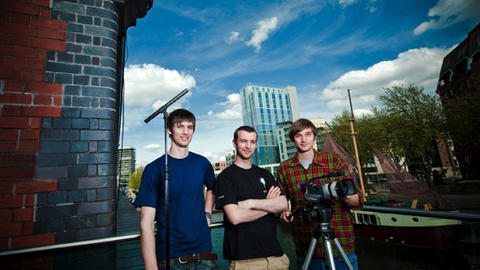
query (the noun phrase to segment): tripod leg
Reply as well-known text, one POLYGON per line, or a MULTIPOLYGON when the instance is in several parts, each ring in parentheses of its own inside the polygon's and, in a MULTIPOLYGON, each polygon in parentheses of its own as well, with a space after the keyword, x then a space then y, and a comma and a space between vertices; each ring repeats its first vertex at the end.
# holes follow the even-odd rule
POLYGON ((312 238, 306 258, 304 264, 302 268, 302 270, 307 270, 309 266, 317 243, 317 239, 316 238, 312 238))
POLYGON ((336 269, 334 260, 332 248, 330 240, 326 238, 323 238, 327 257, 326 260, 327 264, 329 267, 329 269, 334 270, 336 269))
POLYGON ((340 253, 344 261, 348 268, 348 269, 353 270, 353 267, 345 252, 339 242, 337 238, 334 238, 333 240, 335 245, 337 249, 340 253))

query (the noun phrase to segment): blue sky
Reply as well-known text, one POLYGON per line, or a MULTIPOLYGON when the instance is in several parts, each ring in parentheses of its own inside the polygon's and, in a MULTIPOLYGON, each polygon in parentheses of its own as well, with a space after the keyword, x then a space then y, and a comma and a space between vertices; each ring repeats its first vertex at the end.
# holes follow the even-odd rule
POLYGON ((137 148, 137 165, 145 165, 163 153, 163 120, 161 116, 147 124, 142 121, 160 106, 185 88, 192 90, 171 108, 185 108, 197 115, 197 127, 189 150, 204 155, 213 162, 219 161, 232 146, 233 131, 242 124, 239 91, 248 82, 275 87, 296 86, 299 100, 300 117, 323 118, 328 121, 349 107, 346 89, 351 89, 353 106, 356 114, 368 113, 385 87, 413 82, 429 91, 435 91, 443 57, 467 36, 468 32, 480 22, 480 0, 441 0, 435 1, 399 0, 251 1, 155 1, 152 8, 144 18, 137 20, 137 26, 128 29, 125 77, 125 122, 124 145, 137 148))

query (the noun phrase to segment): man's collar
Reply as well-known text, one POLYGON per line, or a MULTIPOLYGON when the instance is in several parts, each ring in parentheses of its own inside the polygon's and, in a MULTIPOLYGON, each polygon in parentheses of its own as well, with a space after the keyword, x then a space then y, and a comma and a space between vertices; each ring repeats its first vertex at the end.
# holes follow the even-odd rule
MULTIPOLYGON (((287 164, 289 167, 293 167, 301 165, 301 164, 298 158, 298 152, 293 159, 288 160, 287 164)), ((319 152, 314 149, 313 148, 314 153, 312 163, 319 165, 322 165, 319 162, 319 152)))

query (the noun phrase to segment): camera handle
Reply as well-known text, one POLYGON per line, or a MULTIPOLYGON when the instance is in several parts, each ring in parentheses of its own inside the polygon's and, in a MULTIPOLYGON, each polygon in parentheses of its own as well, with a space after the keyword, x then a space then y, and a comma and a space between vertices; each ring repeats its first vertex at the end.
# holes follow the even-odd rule
POLYGON ((339 242, 335 235, 333 230, 330 226, 330 221, 332 217, 332 211, 330 207, 319 207, 314 209, 311 213, 313 218, 317 221, 317 225, 314 230, 313 235, 302 270, 307 270, 309 266, 317 244, 318 242, 318 238, 322 237, 325 247, 326 253, 326 257, 327 266, 332 270, 336 269, 334 260, 332 247, 331 242, 333 242, 337 250, 341 255, 342 258, 347 266, 348 269, 353 270, 353 267, 345 252, 339 242))

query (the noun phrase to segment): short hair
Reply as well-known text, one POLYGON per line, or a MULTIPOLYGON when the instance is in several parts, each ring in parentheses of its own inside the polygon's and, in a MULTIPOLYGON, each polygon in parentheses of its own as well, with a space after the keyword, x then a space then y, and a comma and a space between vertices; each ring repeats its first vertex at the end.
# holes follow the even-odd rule
POLYGON ((167 118, 167 129, 171 131, 175 124, 180 123, 185 121, 193 123, 193 127, 195 131, 195 126, 196 120, 194 115, 190 111, 183 109, 177 109, 169 113, 169 114, 167 118))
POLYGON ((245 126, 241 126, 235 130, 234 134, 234 138, 233 140, 236 144, 236 142, 238 138, 238 132, 240 131, 244 131, 252 133, 253 131, 256 135, 258 140, 258 134, 254 128, 253 127, 244 125, 245 126))
POLYGON ((317 136, 318 132, 318 130, 313 123, 309 120, 304 118, 301 118, 292 123, 294 124, 290 127, 289 134, 288 134, 291 141, 294 141, 294 138, 296 134, 304 130, 304 129, 311 128, 314 134, 314 136, 317 136))

